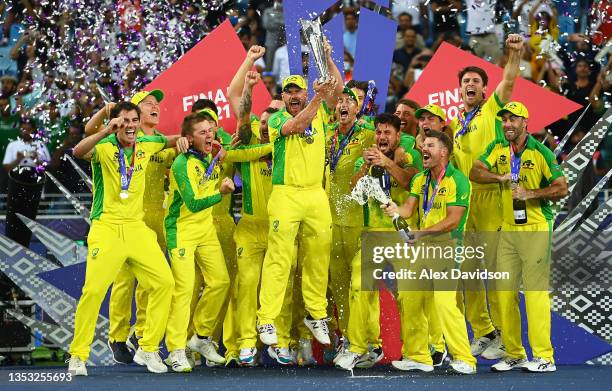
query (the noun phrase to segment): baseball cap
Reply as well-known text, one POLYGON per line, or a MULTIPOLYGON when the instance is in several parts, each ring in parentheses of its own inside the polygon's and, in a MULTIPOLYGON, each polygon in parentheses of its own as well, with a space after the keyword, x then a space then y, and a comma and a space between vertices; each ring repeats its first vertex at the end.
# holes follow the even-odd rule
POLYGON ((360 107, 360 102, 357 96, 353 90, 345 86, 343 89, 342 93, 345 94, 349 95, 350 98, 354 99, 356 103, 358 108, 360 107))
POLYGON ((528 110, 522 103, 514 101, 506 104, 502 109, 497 112, 497 116, 501 116, 504 112, 509 112, 515 115, 516 116, 522 117, 527 119, 528 117, 528 110))
POLYGON ((443 109, 437 105, 433 104, 429 104, 425 106, 416 110, 415 112, 415 116, 418 120, 424 112, 428 112, 442 119, 442 121, 446 122, 446 117, 445 113, 443 109))
POLYGON ((216 122, 214 123, 218 125, 218 116, 212 109, 208 108, 204 108, 204 109, 198 111, 197 113, 203 113, 208 115, 216 122))
POLYGON ((307 89, 307 83, 303 77, 299 75, 290 75, 283 80, 282 86, 282 90, 285 91, 286 88, 291 85, 294 85, 302 89, 307 89))
POLYGON ((160 102, 164 99, 164 95, 163 91, 156 89, 157 90, 147 91, 140 91, 135 94, 131 99, 132 103, 137 105, 143 101, 144 99, 150 95, 152 95, 156 98, 158 102, 160 102))

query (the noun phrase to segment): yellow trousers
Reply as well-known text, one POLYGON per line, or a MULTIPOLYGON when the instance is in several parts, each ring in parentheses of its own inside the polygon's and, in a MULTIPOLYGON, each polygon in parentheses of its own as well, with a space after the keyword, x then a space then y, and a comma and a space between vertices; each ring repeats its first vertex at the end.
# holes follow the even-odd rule
POLYGON ((230 281, 222 251, 215 232, 211 230, 210 239, 196 246, 174 248, 170 252, 172 272, 174 276, 175 286, 170 314, 166 330, 166 343, 169 351, 184 349, 187 342, 190 312, 195 282, 195 262, 203 276, 205 288, 195 307, 193 318, 195 332, 201 336, 211 336, 220 318, 229 291, 230 281))
POLYGON ((551 306, 548 288, 549 282, 552 226, 551 222, 520 226, 510 226, 505 224, 500 239, 498 251, 498 271, 510 273, 510 279, 506 281, 498 280, 496 286, 503 330, 502 339, 508 356, 514 358, 527 358, 521 339, 521 319, 519 305, 518 287, 522 283, 525 299, 528 327, 528 338, 534 357, 539 357, 554 362, 553 349, 551 342, 551 306))
MULTIPOLYGON (((234 236, 237 248, 236 253, 237 257, 238 271, 236 282, 236 322, 238 333, 237 341, 239 349, 255 347, 257 342, 256 319, 259 286, 261 278, 262 268, 267 248, 268 221, 255 218, 247 215, 243 215, 237 226, 234 236)), ((292 270, 289 275, 289 280, 281 313, 275 321, 279 347, 289 347, 292 312, 293 280, 296 256, 296 250, 294 246, 292 260, 292 270)))
POLYGON ((88 237, 88 254, 85 281, 75 316, 75 325, 74 338, 70 347, 70 354, 85 361, 89 358, 90 347, 97 324, 100 306, 109 287, 123 266, 127 264, 138 280, 148 293, 147 316, 142 338, 139 343, 143 350, 150 352, 157 351, 165 330, 174 286, 174 282, 170 268, 156 241, 155 233, 142 222, 119 224, 107 223, 95 220, 92 224, 88 237))
MULTIPOLYGON (((434 323, 434 327, 440 327, 450 353, 454 359, 463 361, 475 366, 477 361, 472 355, 464 316, 457 304, 456 296, 457 280, 425 279, 403 281, 399 286, 398 303, 401 320, 401 333, 403 344, 402 352, 405 357, 424 364, 433 365, 429 346, 431 330, 429 323, 430 318, 440 326, 434 323), (431 311, 433 307, 436 311, 431 311)), ((416 271, 416 276, 421 277, 421 270, 444 271, 450 272, 455 266, 454 260, 442 259, 418 259, 409 269, 416 271)), ((439 246, 443 248, 450 246, 455 246, 455 242, 440 242, 436 243, 427 243, 428 246, 439 246)))
POLYGON ((355 255, 359 249, 359 243, 362 227, 347 227, 334 224, 332 228, 332 240, 329 276, 332 295, 335 303, 338 315, 339 327, 343 335, 347 335, 347 331, 349 316, 349 300, 351 280, 351 266, 355 255))
MULTIPOLYGON (((498 232, 501 228, 502 222, 502 210, 500 193, 496 191, 474 191, 471 198, 469 214, 466 226, 465 244, 473 247, 484 246, 484 264, 476 261, 465 261, 461 267, 462 271, 474 271, 485 268, 492 270, 496 267, 498 240, 498 232)), ((457 301, 471 326, 475 339, 497 330, 501 331, 500 318, 497 294, 495 290, 488 289, 481 280, 473 280, 468 282, 464 281, 463 286, 458 290, 457 301)))
POLYGON ((348 320, 347 335, 350 344, 349 351, 359 354, 365 354, 368 350, 368 345, 377 348, 381 346, 380 331, 380 312, 379 291, 362 291, 361 286, 361 250, 359 249, 353 258, 351 268, 351 281, 349 301, 350 315, 348 320))
MULTIPOLYGON (((135 297, 136 309, 135 334, 139 337, 143 335, 144 327, 146 320, 147 294, 142 285, 138 284, 134 296, 135 276, 127 265, 124 265, 113 283, 111 293, 109 304, 109 340, 112 342, 119 341, 123 342, 127 340, 130 331, 132 310, 132 296, 135 297)), ((145 210, 144 221, 147 226, 155 232, 158 245, 165 254, 166 248, 163 223, 164 215, 163 209, 145 205, 143 210, 145 210)))
POLYGON ((302 268, 304 256, 303 253, 303 246, 300 245, 301 241, 301 231, 298 235, 296 265, 295 272, 290 277, 293 282, 293 288, 291 312, 292 312, 291 337, 290 346, 295 349, 299 349, 299 340, 312 340, 312 334, 303 321, 307 314, 304 306, 304 302, 302 296, 302 268))
POLYGON ((264 260, 260 293, 260 307, 257 314, 259 324, 271 324, 280 315, 283 304, 291 270, 293 249, 298 230, 302 228, 302 237, 300 245, 303 246, 304 259, 302 267, 302 295, 306 310, 313 319, 324 319, 327 315, 327 293, 331 232, 331 215, 327 195, 322 188, 305 189, 288 186, 274 186, 268 204, 269 225, 268 242, 268 250, 264 260))

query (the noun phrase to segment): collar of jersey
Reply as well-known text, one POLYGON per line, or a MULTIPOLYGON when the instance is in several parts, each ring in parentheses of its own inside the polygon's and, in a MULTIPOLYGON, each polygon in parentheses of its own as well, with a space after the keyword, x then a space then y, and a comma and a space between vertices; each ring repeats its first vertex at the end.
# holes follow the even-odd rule
POLYGON ((189 152, 185 152, 185 155, 186 153, 188 159, 191 158, 193 158, 203 163, 207 170, 210 165, 211 158, 211 154, 208 154, 205 158, 205 160, 202 160, 197 156, 189 152))

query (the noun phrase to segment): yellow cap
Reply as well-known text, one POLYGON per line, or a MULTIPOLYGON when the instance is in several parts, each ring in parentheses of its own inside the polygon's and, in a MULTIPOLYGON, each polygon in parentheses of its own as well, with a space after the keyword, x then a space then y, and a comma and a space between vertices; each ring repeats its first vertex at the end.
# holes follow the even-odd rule
POLYGON ((424 112, 428 112, 434 115, 439 117, 442 121, 446 122, 446 117, 445 113, 443 109, 437 105, 433 104, 429 104, 425 106, 416 110, 415 112, 415 116, 418 120, 424 112))
POLYGON ((348 96, 354 100, 355 100, 356 104, 359 110, 360 105, 360 102, 358 97, 355 92, 351 89, 345 86, 342 93, 345 94, 350 95, 348 96))
POLYGON ((163 91, 160 90, 144 91, 145 90, 137 92, 131 99, 131 102, 136 105, 137 105, 143 101, 144 99, 150 95, 154 96, 156 98, 158 102, 160 102, 164 99, 164 95, 163 91))
POLYGON ((286 87, 290 85, 294 85, 302 89, 307 89, 307 83, 303 77, 299 75, 290 75, 283 80, 282 86, 282 90, 285 91, 286 87))
POLYGON ((214 120, 216 125, 218 125, 218 117, 217 113, 213 112, 215 111, 209 108, 205 108, 196 112, 199 113, 203 113, 208 115, 214 120))
POLYGON ((504 112, 509 112, 515 115, 516 116, 522 117, 527 119, 528 117, 528 110, 522 103, 514 101, 506 104, 502 109, 497 112, 497 116, 501 117, 504 112))

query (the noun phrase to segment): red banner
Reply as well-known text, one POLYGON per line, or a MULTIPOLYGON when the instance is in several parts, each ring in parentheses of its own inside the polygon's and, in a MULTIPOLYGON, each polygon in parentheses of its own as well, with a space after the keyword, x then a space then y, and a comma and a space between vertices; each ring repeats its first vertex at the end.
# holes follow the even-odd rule
MULTIPOLYGON (((429 104, 437 104, 445 110, 449 121, 454 118, 463 106, 459 87, 458 72, 468 66, 477 66, 484 69, 488 75, 487 97, 491 95, 502 78, 503 69, 469 53, 444 42, 434 55, 417 81, 407 94, 407 98, 416 101, 422 106, 429 104)), ((529 111, 529 117, 528 131, 537 131, 579 109, 580 105, 560 95, 554 93, 531 82, 519 77, 513 90, 512 99, 525 104, 529 111)))
MULTIPOLYGON (((161 74, 147 86, 145 90, 160 89, 164 91, 165 97, 161 104, 161 111, 159 129, 166 134, 180 134, 180 126, 185 115, 191 112, 191 108, 195 101, 201 98, 208 98, 215 102, 219 110, 219 125, 232 134, 235 130, 236 119, 230 108, 227 91, 230 82, 246 56, 246 51, 230 23, 226 21, 220 25, 169 68, 161 74)), ((271 98, 264 85, 261 81, 255 87, 253 91, 253 112, 259 114, 268 107, 271 98)))

